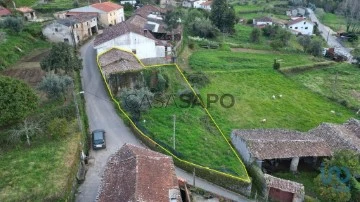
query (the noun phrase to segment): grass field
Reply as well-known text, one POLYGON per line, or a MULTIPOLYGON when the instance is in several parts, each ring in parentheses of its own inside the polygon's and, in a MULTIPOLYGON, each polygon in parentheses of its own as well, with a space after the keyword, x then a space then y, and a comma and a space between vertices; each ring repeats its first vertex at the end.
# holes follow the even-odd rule
POLYGON ((346 21, 344 17, 334 14, 330 13, 326 13, 322 16, 320 16, 319 20, 324 24, 327 26, 328 26, 336 32, 345 32, 346 30, 346 21))
POLYGON ((207 115, 204 109, 198 106, 194 107, 187 106, 185 102, 179 100, 178 92, 189 88, 185 81, 175 67, 161 67, 161 72, 169 78, 169 87, 166 93, 169 96, 165 98, 167 104, 162 106, 158 104, 142 115, 142 120, 139 122, 150 137, 162 144, 166 144, 168 148, 173 148, 173 115, 176 115, 176 151, 180 158, 197 164, 234 175, 246 178, 247 175, 244 167, 242 167, 240 161, 231 150, 230 147, 207 115), (172 94, 174 97, 169 98, 172 94))
POLYGON ((191 56, 189 60, 189 64, 193 70, 200 71, 224 71, 231 70, 254 69, 272 69, 274 61, 274 59, 281 60, 281 67, 288 67, 300 65, 312 64, 316 61, 317 62, 319 61, 312 56, 299 54, 297 55, 293 54, 269 53, 256 53, 258 54, 241 52, 219 51, 206 51, 200 51, 196 52, 191 56))
POLYGON ((305 194, 313 197, 317 197, 317 195, 314 191, 314 178, 316 178, 319 173, 314 171, 306 171, 308 172, 303 171, 305 172, 300 172, 295 175, 291 173, 287 172, 284 172, 274 173, 274 176, 285 179, 297 182, 303 184, 305 189, 305 194))
POLYGON ((77 159, 76 152, 80 138, 80 134, 75 134, 60 141, 45 141, 40 144, 34 144, 30 147, 25 146, 21 146, 15 149, 0 154, 0 201, 4 202, 11 201, 49 201, 62 199, 64 197, 66 186, 70 173, 71 167, 77 159))
POLYGON ((293 79, 304 85, 311 90, 315 92, 325 96, 329 98, 333 98, 340 101, 346 101, 348 106, 356 108, 360 108, 360 69, 354 66, 349 64, 344 63, 342 64, 338 64, 328 68, 321 69, 309 71, 301 74, 296 74, 290 77, 293 79))

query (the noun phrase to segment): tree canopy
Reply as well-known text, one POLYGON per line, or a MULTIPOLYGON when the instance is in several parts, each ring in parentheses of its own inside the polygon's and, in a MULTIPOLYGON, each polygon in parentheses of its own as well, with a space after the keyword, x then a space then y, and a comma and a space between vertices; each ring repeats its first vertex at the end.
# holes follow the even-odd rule
POLYGON ((211 14, 210 15, 210 19, 216 27, 224 33, 230 33, 234 32, 234 27, 236 22, 236 18, 235 11, 231 5, 230 7, 226 0, 214 0, 212 4, 211 14))
POLYGON ((26 84, 22 81, 10 78, 11 77, 0 76, 0 110, 1 114, 0 119, 0 126, 8 125, 16 122, 24 118, 36 108, 38 103, 38 98, 34 91, 26 84))
POLYGON ((59 70, 65 70, 65 73, 69 73, 73 70, 77 70, 81 68, 82 67, 81 60, 76 56, 74 48, 67 44, 62 42, 63 43, 58 43, 53 45, 48 56, 43 59, 40 63, 42 69, 48 72, 53 71, 58 74, 59 70))

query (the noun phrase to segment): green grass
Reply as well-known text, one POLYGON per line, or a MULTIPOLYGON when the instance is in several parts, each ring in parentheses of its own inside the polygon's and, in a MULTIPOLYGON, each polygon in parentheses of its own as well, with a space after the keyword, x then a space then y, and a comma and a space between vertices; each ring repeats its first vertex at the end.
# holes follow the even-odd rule
POLYGON ((78 135, 74 135, 60 141, 44 141, 39 144, 34 143, 31 147, 23 146, 19 146, 15 149, 0 154, 0 201, 4 202, 9 201, 47 201, 63 199, 66 189, 67 180, 68 180, 72 164, 79 157, 75 156, 77 145, 80 139, 78 135))
POLYGON ((327 68, 309 71, 301 74, 297 74, 292 76, 291 78, 301 83, 311 90, 322 95, 327 97, 336 99, 340 101, 345 100, 350 107, 360 108, 360 69, 352 65, 345 63, 341 63, 327 68))
POLYGON ((277 177, 293 181, 303 184, 305 189, 305 194, 314 197, 318 196, 317 195, 314 191, 315 189, 313 180, 316 178, 319 173, 314 171, 309 171, 305 172, 300 172, 299 173, 295 175, 291 173, 287 172, 281 172, 272 174, 277 177))
MULTIPOLYGON (((182 90, 189 88, 175 67, 160 68, 162 73, 169 78, 169 87, 166 94, 172 96, 168 105, 155 104, 148 112, 142 114, 142 118, 147 122, 140 121, 142 125, 151 137, 159 142, 159 140, 168 147, 173 148, 173 115, 176 115, 176 152, 180 153, 180 158, 200 165, 241 177, 247 177, 246 172, 240 161, 231 150, 229 146, 216 128, 212 121, 208 117, 204 109, 200 107, 184 107, 188 104, 181 102, 177 93, 182 90)), ((167 96, 165 104, 170 99, 167 96)))
POLYGON ((346 31, 346 21, 344 17, 342 16, 330 13, 326 13, 318 19, 320 20, 320 21, 327 26, 328 26, 336 32, 342 32, 346 31))
MULTIPOLYGON (((17 34, 6 32, 6 36, 5 41, 0 42, 0 70, 8 67, 15 63, 23 56, 29 53, 35 49, 38 48, 45 48, 50 46, 51 45, 47 42, 38 38, 33 37, 32 35, 27 32, 24 31, 17 34), (21 50, 21 51, 17 49, 18 48, 22 49, 21 50)), ((4 32, 5 31, 0 29, 0 31, 4 32)))
POLYGON ((243 12, 261 11, 265 8, 265 4, 249 4, 247 5, 238 5, 234 6, 234 9, 236 13, 243 12))
POLYGON ((296 54, 268 53, 249 53, 241 52, 219 51, 210 51, 200 51, 196 52, 191 56, 189 60, 189 64, 194 70, 199 71, 224 71, 231 70, 254 69, 272 69, 273 63, 275 59, 281 60, 281 67, 288 67, 300 65, 313 64, 316 60, 312 56, 300 54, 294 55, 296 54))

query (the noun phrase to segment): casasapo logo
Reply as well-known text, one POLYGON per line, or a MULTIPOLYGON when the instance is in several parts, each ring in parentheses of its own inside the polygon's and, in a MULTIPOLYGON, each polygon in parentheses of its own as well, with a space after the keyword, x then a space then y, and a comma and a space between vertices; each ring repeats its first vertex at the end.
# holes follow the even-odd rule
POLYGON ((332 166, 325 169, 325 167, 323 163, 322 163, 320 168, 321 174, 321 180, 324 185, 331 186, 337 191, 340 192, 349 192, 350 190, 350 182, 349 184, 352 175, 349 169, 343 166, 340 167, 336 166, 332 166), (338 184, 343 184, 346 186, 341 186, 338 184))

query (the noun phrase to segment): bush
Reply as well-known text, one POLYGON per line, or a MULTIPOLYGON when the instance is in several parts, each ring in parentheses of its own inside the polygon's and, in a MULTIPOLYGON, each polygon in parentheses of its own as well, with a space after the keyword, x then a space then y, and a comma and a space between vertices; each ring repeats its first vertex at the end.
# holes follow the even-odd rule
POLYGON ((67 136, 69 133, 68 127, 68 123, 66 119, 62 118, 56 118, 54 119, 48 123, 47 128, 48 129, 47 131, 49 136, 56 139, 67 136))
POLYGON ((325 173, 329 175, 325 176, 331 180, 327 183, 324 183, 324 178, 323 180, 322 174, 320 174, 314 179, 315 191, 319 196, 322 201, 344 202, 350 201, 351 195, 349 188, 344 183, 340 182, 336 175, 329 173, 325 173))
POLYGON ((48 98, 52 99, 56 99, 65 96, 67 91, 68 91, 73 82, 71 77, 64 75, 66 76, 60 76, 51 73, 46 75, 38 85, 38 89, 46 93, 48 98))
POLYGON ((261 34, 261 30, 258 28, 254 28, 250 34, 250 41, 254 43, 259 43, 260 41, 261 34))
POLYGON ((308 53, 309 53, 314 56, 316 57, 321 56, 322 56, 322 52, 323 48, 322 47, 322 43, 320 41, 316 40, 314 40, 314 42, 313 40, 308 48, 308 53))
POLYGON ((10 29, 12 32, 17 33, 21 32, 23 28, 24 27, 23 22, 21 18, 11 17, 7 17, 2 21, 0 21, 0 28, 10 29))
POLYGON ((190 31, 193 35, 208 38, 214 38, 218 35, 219 31, 211 22, 208 18, 198 18, 196 17, 194 21, 191 23, 190 24, 190 31))
POLYGON ((272 47, 274 50, 278 50, 284 46, 284 44, 281 40, 277 39, 270 42, 271 49, 272 47))
POLYGON ((273 67, 275 70, 279 70, 280 68, 280 63, 277 62, 277 59, 274 59, 274 62, 273 67))
POLYGON ((186 76, 189 82, 195 86, 196 87, 200 88, 205 86, 209 84, 210 82, 209 78, 202 72, 195 72, 197 73, 193 73, 186 76))

